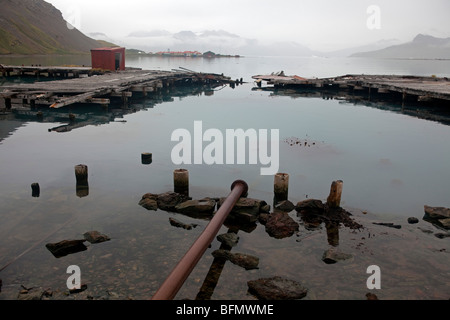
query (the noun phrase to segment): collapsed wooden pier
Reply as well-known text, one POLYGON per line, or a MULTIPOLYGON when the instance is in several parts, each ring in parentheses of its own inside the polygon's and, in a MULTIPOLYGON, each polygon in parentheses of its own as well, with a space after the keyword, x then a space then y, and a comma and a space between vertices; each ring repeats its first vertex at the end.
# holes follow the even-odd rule
POLYGON ((121 98, 125 104, 135 91, 144 95, 178 84, 200 84, 215 87, 222 85, 234 83, 230 78, 222 75, 214 74, 193 72, 185 70, 177 71, 126 70, 126 71, 111 72, 100 75, 94 75, 78 78, 6 85, 1 86, 0 96, 4 101, 4 106, 7 111, 15 107, 22 107, 33 108, 40 104, 52 108, 59 108, 78 103, 92 103, 104 105, 110 105, 110 98, 115 97, 121 98))
POLYGON ((433 102, 437 102, 450 105, 450 80, 446 78, 414 76, 382 75, 350 75, 328 78, 307 79, 296 76, 286 76, 283 74, 274 74, 270 75, 257 75, 252 77, 261 88, 263 81, 275 88, 303 89, 314 90, 345 91, 348 93, 365 93, 369 97, 378 95, 395 95, 400 101, 433 102))

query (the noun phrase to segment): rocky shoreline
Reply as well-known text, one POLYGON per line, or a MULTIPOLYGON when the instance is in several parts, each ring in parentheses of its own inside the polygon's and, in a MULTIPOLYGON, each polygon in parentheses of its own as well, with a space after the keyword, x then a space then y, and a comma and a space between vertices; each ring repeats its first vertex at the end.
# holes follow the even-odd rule
MULTIPOLYGON (((354 259, 354 254, 342 252, 339 246, 339 228, 348 228, 349 230, 360 231, 368 228, 355 220, 353 214, 340 207, 329 207, 327 203, 317 199, 307 199, 294 204, 288 200, 276 202, 271 206, 264 200, 242 197, 236 203, 224 224, 230 231, 217 235, 217 240, 222 244, 220 248, 211 252, 215 262, 223 265, 227 261, 247 271, 261 268, 259 257, 243 252, 231 252, 232 248, 237 246, 239 242, 238 231, 252 232, 258 225, 263 226, 268 236, 277 239, 285 239, 298 234, 300 225, 310 231, 315 231, 325 226, 329 248, 323 252, 321 259, 325 264, 333 264, 354 259)), ((178 215, 168 217, 170 225, 181 230, 192 230, 200 225, 193 223, 186 223, 182 221, 182 216, 209 221, 224 202, 224 197, 193 199, 183 194, 172 192, 167 192, 159 194, 145 193, 139 201, 140 206, 150 211, 163 211, 178 215)), ((308 290, 302 283, 280 275, 275 275, 247 281, 248 294, 255 299, 267 300, 265 299, 301 299, 307 296, 308 290)), ((88 284, 83 284, 78 290, 54 291, 50 288, 21 286, 17 296, 17 300, 64 300, 68 299, 87 300, 131 299, 117 293, 106 290, 102 293, 94 294, 88 290, 88 284)), ((90 231, 83 234, 84 239, 65 240, 55 243, 47 243, 46 248, 57 258, 86 250, 85 242, 96 244, 106 241, 111 241, 110 237, 97 231, 90 231)), ((423 219, 439 230, 439 232, 417 228, 426 233, 434 233, 435 237, 442 239, 449 237, 450 208, 424 206, 424 214, 423 219)), ((373 221, 372 224, 390 229, 401 229, 402 225, 398 223, 379 221, 373 221)), ((365 299, 374 300, 379 299, 373 292, 367 292, 365 299)), ((419 219, 411 217, 406 220, 408 224, 417 224, 419 219)))

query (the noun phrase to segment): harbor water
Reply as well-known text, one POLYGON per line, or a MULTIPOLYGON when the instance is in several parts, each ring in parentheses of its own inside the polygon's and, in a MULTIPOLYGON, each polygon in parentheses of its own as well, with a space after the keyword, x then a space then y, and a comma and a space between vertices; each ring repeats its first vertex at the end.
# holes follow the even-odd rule
MULTIPOLYGON (((1 300, 17 299, 23 287, 52 289, 54 299, 150 299, 178 261, 207 225, 208 220, 162 211, 149 211, 138 204, 144 194, 173 191, 173 171, 182 167, 189 171, 189 195, 194 199, 226 197, 234 180, 243 179, 249 184, 249 197, 263 200, 272 205, 274 175, 261 175, 262 164, 173 164, 172 151, 176 144, 171 138, 176 129, 185 129, 194 135, 194 124, 201 121, 203 132, 213 128, 225 134, 227 129, 279 130, 279 172, 289 174, 289 200, 295 204, 306 199, 326 200, 332 181, 343 180, 341 206, 352 213, 352 218, 364 226, 360 231, 339 226, 339 249, 353 257, 335 264, 325 264, 321 256, 330 246, 325 225, 314 229, 307 228, 294 209, 289 214, 299 225, 299 230, 292 236, 281 239, 271 237, 260 222, 253 230, 239 230, 239 243, 232 251, 259 256, 259 269, 246 270, 228 261, 210 294, 210 299, 257 299, 248 292, 247 281, 265 277, 280 276, 298 281, 308 288, 306 299, 366 299, 366 292, 373 292, 381 299, 450 299, 450 238, 435 236, 446 232, 423 220, 424 205, 450 208, 450 110, 439 110, 438 117, 428 109, 412 105, 354 101, 341 97, 308 97, 293 91, 262 90, 253 83, 251 76, 281 71, 288 75, 307 77, 329 77, 350 74, 393 74, 450 77, 450 60, 385 60, 354 58, 247 57, 206 59, 128 56, 126 66, 152 70, 169 70, 181 67, 198 72, 223 74, 234 79, 243 78, 244 83, 233 88, 226 86, 204 92, 190 87, 176 89, 156 98, 151 95, 131 98, 127 107, 111 105, 108 111, 97 105, 75 105, 52 111, 45 110, 43 119, 8 114, 0 115, 0 258, 1 300), (81 239, 84 233, 95 229, 109 236, 111 241, 89 245, 87 250, 56 259, 44 245, 67 239, 81 239), (72 265, 80 266, 82 283, 88 288, 78 295, 67 294, 67 268, 72 265), (89 169, 89 189, 86 195, 77 194, 74 166, 85 163, 89 169), (381 271, 381 289, 370 290, 367 285, 367 267, 378 265, 381 271), (49 130, 70 124, 64 117, 70 113, 75 113, 78 125, 61 132, 49 130), (169 222, 170 217, 198 227, 189 230, 175 228, 169 222), (40 183, 40 197, 32 197, 31 183, 40 183), (152 164, 141 163, 141 153, 152 153, 152 164), (402 226, 398 229, 377 225, 372 222, 388 222, 402 226), (408 217, 419 218, 418 224, 408 224, 408 217)), ((220 247, 220 242, 214 241, 178 294, 176 299, 195 299, 213 262, 212 252, 220 247)), ((89 65, 88 57, 37 57, 0 57, 1 64, 89 65)))

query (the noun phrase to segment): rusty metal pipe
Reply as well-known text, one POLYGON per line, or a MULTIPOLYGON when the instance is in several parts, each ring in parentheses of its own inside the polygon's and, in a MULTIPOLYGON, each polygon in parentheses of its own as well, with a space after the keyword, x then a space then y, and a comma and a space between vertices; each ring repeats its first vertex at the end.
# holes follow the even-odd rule
POLYGON ((152 298, 152 300, 172 300, 175 296, 207 249, 222 226, 225 220, 232 209, 241 196, 246 195, 248 191, 248 186, 246 182, 241 180, 237 180, 232 184, 230 193, 227 197, 207 226, 188 251, 178 263, 152 298))

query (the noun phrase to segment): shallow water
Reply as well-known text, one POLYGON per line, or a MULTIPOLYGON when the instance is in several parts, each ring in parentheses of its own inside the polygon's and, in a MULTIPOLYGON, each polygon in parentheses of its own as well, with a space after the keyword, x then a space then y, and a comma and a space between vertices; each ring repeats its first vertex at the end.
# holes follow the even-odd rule
MULTIPOLYGON (((354 255, 352 259, 328 265, 321 260, 323 252, 330 247, 325 226, 309 231, 294 211, 289 214, 300 226, 299 232, 286 239, 272 239, 260 223, 252 232, 239 231, 240 242, 232 251, 257 255, 260 259, 259 269, 248 271, 226 262, 211 299, 254 299, 247 291, 247 281, 262 277, 280 275, 299 281, 309 289, 306 299, 365 299, 365 292, 372 291, 381 299, 449 299, 449 238, 439 239, 434 234, 443 231, 422 220, 424 205, 450 207, 449 189, 450 127, 441 122, 431 121, 389 110, 381 104, 362 105, 339 99, 308 98, 256 90, 251 82, 234 88, 217 88, 213 95, 182 93, 178 97, 134 98, 126 111, 116 106, 107 112, 99 108, 75 106, 61 111, 60 117, 46 113, 42 122, 27 118, 3 119, 0 146, 0 200, 2 204, 0 232, 0 268, 12 261, 0 274, 3 284, 0 299, 16 299, 20 286, 52 288, 56 299, 84 299, 89 295, 95 298, 126 299, 149 299, 206 225, 207 221, 161 211, 148 211, 137 204, 144 193, 163 193, 173 189, 172 172, 180 167, 172 163, 170 153, 176 143, 170 140, 173 130, 184 128, 193 132, 194 121, 202 121, 204 129, 280 129, 280 172, 289 173, 289 198, 294 204, 308 197, 326 201, 332 180, 344 180, 342 203, 366 229, 357 231, 341 226, 339 234, 339 250, 354 255), (88 250, 57 259, 45 248, 45 243, 82 238, 83 232, 97 230, 111 237, 111 241, 90 245, 88 250), (65 296, 69 265, 79 265, 88 290, 81 294, 65 296), (89 166, 89 196, 77 196, 74 166, 81 163, 89 166), (69 112, 75 112, 78 119, 96 119, 85 126, 64 133, 48 132, 53 128, 68 124, 64 117, 69 112), (381 267, 382 285, 380 291, 366 288, 367 267, 374 264, 381 267), (169 217, 200 226, 191 230, 174 228, 168 222, 169 217), (395 222, 402 225, 401 230, 375 225, 374 221, 395 222), (140 159, 143 152, 153 152, 153 164, 144 166, 140 159), (37 181, 41 186, 40 198, 32 198, 30 184, 37 181), (411 225, 406 222, 407 217, 419 217, 419 224, 411 225), (303 141, 301 147, 288 141, 303 141)), ((302 59, 285 58, 276 70, 273 58, 245 58, 215 61, 195 60, 158 60, 138 58, 128 60, 129 65, 152 69, 169 69, 181 66, 198 71, 222 73, 237 78, 281 70, 282 64, 304 66, 286 74, 327 76, 368 71, 373 68, 386 73, 435 72, 448 62, 413 63, 385 61, 377 66, 371 61, 344 60, 339 66, 324 59, 317 63, 302 59)), ((260 165, 183 165, 190 172, 190 196, 196 198, 226 196, 234 179, 244 179, 249 185, 249 196, 271 203, 273 196, 273 176, 260 176, 260 165)), ((178 294, 176 299, 195 299, 213 261, 211 253, 221 245, 215 240, 178 294)))

